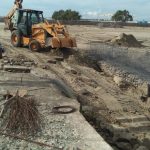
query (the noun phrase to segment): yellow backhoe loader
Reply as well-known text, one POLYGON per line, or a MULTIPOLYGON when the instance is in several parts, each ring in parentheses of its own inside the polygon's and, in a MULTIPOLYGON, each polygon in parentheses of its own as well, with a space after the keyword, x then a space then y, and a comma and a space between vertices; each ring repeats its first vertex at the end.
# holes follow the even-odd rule
POLYGON ((58 22, 55 24, 51 24, 43 18, 43 13, 42 11, 26 9, 22 9, 22 6, 23 0, 15 0, 13 8, 11 10, 5 18, 5 29, 7 29, 11 31, 11 41, 12 45, 16 47, 27 46, 33 51, 38 51, 42 48, 50 47, 53 48, 72 48, 77 46, 75 38, 70 37, 70 36, 64 25, 62 25, 58 22))

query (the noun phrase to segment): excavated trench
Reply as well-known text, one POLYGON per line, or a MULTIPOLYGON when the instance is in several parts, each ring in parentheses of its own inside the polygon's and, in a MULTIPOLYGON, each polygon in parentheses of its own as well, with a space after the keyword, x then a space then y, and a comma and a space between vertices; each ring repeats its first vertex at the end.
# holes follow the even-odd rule
MULTIPOLYGON (((150 108, 148 104, 146 108, 136 102, 135 96, 134 98, 133 102, 132 99, 126 102, 125 100, 121 102, 120 95, 116 96, 117 103, 121 103, 123 110, 121 113, 116 107, 116 110, 112 110, 107 107, 105 102, 97 104, 91 101, 97 101, 98 97, 92 93, 85 89, 77 93, 77 98, 81 105, 81 112, 89 123, 93 126, 100 135, 116 150, 148 150, 150 146, 150 138, 149 134, 150 124, 150 120, 149 116, 150 108), (133 130, 127 124, 130 121, 138 125, 133 130), (149 125, 145 126, 141 126, 143 120, 149 125), (132 105, 130 109, 131 113, 127 113, 128 111, 128 107, 129 106, 132 105), (125 118, 131 115, 132 113, 132 118, 125 118), (141 120, 140 115, 144 116, 141 120), (120 120, 116 117, 120 116, 120 120), (148 136, 144 136, 147 134, 148 132, 148 136), (135 123, 134 121, 135 118, 135 123)), ((143 93, 138 89, 141 85, 149 80, 149 72, 148 68, 150 65, 148 58, 142 58, 140 59, 146 62, 142 63, 138 61, 139 57, 135 58, 136 56, 134 58, 128 54, 127 50, 127 49, 122 52, 120 50, 119 55, 115 50, 111 53, 110 51, 111 48, 104 52, 95 50, 89 51, 83 54, 77 54, 74 59, 78 64, 86 66, 92 68, 99 74, 99 73, 106 77, 111 78, 116 75, 120 75, 123 74, 123 77, 128 81, 129 85, 127 88, 123 88, 119 87, 121 92, 124 93, 128 94, 128 89, 132 89, 136 90, 138 97, 143 93)), ((150 97, 149 96, 149 91, 147 91, 146 96, 150 97)), ((148 57, 149 55, 144 54, 143 57, 148 57)), ((98 85, 98 79, 96 83, 98 85)), ((130 98, 130 95, 126 96, 130 98)), ((105 99, 106 102, 109 99, 105 99)), ((113 100, 111 104, 113 106, 113 100)))

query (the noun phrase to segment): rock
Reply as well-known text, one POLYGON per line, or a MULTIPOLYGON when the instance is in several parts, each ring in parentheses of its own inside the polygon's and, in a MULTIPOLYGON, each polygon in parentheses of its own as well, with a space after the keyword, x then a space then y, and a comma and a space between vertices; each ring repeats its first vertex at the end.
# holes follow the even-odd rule
POLYGON ((149 85, 146 83, 141 84, 143 85, 138 86, 138 88, 141 92, 142 96, 146 96, 146 98, 149 94, 149 85))
POLYGON ((144 146, 140 146, 140 147, 135 150, 150 150, 148 148, 144 146))
POLYGON ((67 63, 76 63, 77 61, 74 55, 70 55, 67 61, 69 62, 67 63))
POLYGON ((143 145, 147 147, 150 147, 150 139, 146 138, 143 140, 143 145))
POLYGON ((4 59, 3 64, 7 65, 9 62, 9 60, 5 60, 4 59))
POLYGON ((78 74, 78 72, 76 70, 72 69, 71 68, 71 73, 74 74, 78 74))
POLYGON ((93 93, 90 92, 86 89, 83 89, 79 92, 83 95, 89 96, 93 93))
POLYGON ((122 150, 132 150, 132 147, 130 143, 121 142, 117 142, 116 144, 118 148, 120 148, 122 150))
POLYGON ((93 111, 93 110, 92 106, 82 106, 82 111, 84 112, 88 112, 86 111, 91 112, 93 111))
POLYGON ((63 61, 65 59, 62 57, 57 57, 59 56, 53 58, 57 61, 63 61))
POLYGON ((0 70, 3 70, 3 63, 0 63, 0 70))
POLYGON ((57 64, 56 63, 58 62, 56 60, 52 59, 48 60, 47 63, 57 64))
POLYGON ((123 78, 116 75, 115 75, 113 79, 116 84, 120 87, 125 87, 126 86, 126 82, 123 78))
POLYGON ((41 68, 47 70, 49 69, 49 66, 47 65, 42 65, 41 68))
POLYGON ((28 67, 30 67, 35 64, 32 62, 24 62, 24 65, 28 67))

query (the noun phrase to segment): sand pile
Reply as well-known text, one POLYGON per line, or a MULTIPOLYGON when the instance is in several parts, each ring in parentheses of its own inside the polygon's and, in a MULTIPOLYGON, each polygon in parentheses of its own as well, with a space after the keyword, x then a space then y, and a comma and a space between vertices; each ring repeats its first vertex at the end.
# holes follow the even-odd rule
POLYGON ((134 36, 130 34, 131 35, 128 35, 124 33, 121 34, 117 37, 113 38, 111 41, 112 44, 121 46, 130 47, 141 47, 142 46, 140 42, 138 41, 137 40, 134 36))

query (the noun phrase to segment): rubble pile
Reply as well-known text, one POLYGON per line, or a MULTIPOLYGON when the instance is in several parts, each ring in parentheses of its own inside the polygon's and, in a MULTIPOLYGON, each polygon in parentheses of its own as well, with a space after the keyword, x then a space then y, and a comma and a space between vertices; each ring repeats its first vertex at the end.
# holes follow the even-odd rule
POLYGON ((29 67, 34 66, 37 64, 32 60, 31 60, 25 56, 20 54, 12 58, 5 57, 3 62, 5 66, 6 65, 11 65, 24 66, 29 67))
POLYGON ((129 47, 142 47, 141 43, 138 41, 137 40, 132 34, 128 35, 124 33, 120 34, 120 35, 116 37, 111 40, 111 43, 115 45, 129 47))

